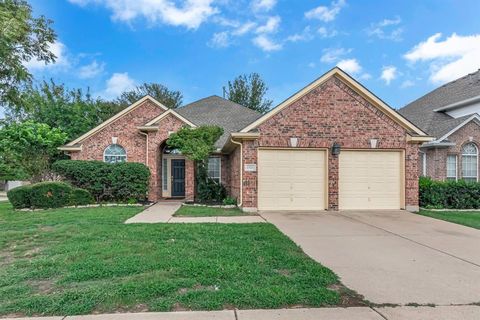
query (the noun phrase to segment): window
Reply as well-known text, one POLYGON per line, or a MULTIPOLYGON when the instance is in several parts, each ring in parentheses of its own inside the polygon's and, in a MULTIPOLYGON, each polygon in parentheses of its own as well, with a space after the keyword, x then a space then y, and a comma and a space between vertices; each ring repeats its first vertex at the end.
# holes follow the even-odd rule
POLYGON ((467 143, 469 144, 464 145, 462 149, 462 178, 467 181, 472 181, 476 182, 478 177, 478 150, 475 144, 471 143, 467 143))
POLYGON ((162 162, 162 181, 163 189, 164 191, 168 191, 168 159, 164 158, 162 162))
POLYGON ((218 183, 221 183, 221 158, 219 157, 210 157, 208 160, 208 177, 214 180, 218 183))
POLYGON ((447 158, 447 169, 446 176, 447 180, 457 180, 457 156, 455 155, 448 155, 447 158))
POLYGON ((104 162, 110 163, 114 163, 125 162, 127 159, 127 155, 125 149, 121 146, 117 144, 111 144, 105 149, 104 154, 104 162))
POLYGON ((426 153, 424 152, 420 152, 420 156, 422 169, 422 172, 421 176, 426 176, 426 170, 427 172, 426 165, 426 153))

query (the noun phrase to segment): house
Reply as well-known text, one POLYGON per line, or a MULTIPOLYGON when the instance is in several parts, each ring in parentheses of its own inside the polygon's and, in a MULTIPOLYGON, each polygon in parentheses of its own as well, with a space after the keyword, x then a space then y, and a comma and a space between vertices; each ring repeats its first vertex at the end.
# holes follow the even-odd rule
POLYGON ((237 198, 239 204, 245 211, 264 210, 282 210, 397 209, 418 210, 418 164, 419 144, 430 140, 427 134, 391 108, 339 68, 334 68, 262 116, 251 110, 216 96, 206 98, 177 109, 168 109, 151 97, 145 97, 85 134, 61 148, 75 160, 132 161, 145 163, 152 172, 149 190, 149 200, 156 201, 177 197, 192 201, 195 197, 194 178, 195 164, 165 144, 169 134, 184 126, 196 127, 207 123, 224 127, 225 133, 216 143, 217 150, 209 158, 209 175, 224 184, 231 196, 237 198))
POLYGON ((429 135, 435 139, 420 145, 419 167, 420 175, 427 176, 437 180, 454 180, 463 179, 467 181, 478 181, 479 176, 480 118, 480 70, 441 86, 399 110, 401 114, 429 135))

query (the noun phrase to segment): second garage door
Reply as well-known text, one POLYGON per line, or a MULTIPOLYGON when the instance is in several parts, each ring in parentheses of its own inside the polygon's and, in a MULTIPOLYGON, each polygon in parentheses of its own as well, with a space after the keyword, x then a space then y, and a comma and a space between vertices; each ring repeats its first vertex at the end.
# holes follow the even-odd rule
POLYGON ((403 207, 402 202, 402 183, 403 179, 402 160, 402 153, 393 151, 389 152, 379 151, 341 151, 339 158, 339 209, 400 209, 403 207))
POLYGON ((326 155, 325 151, 317 150, 274 150, 266 149, 258 151, 258 210, 325 210, 326 186, 326 163, 325 159, 326 155))

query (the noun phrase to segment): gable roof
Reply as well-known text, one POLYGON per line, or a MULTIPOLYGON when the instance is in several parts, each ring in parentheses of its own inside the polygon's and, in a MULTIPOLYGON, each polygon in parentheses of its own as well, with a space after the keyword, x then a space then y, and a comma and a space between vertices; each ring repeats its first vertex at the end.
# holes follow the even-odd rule
POLYGON ((94 128, 84 134, 76 139, 66 144, 62 149, 68 149, 64 147, 72 147, 79 144, 80 142, 93 135, 102 129, 109 124, 113 122, 123 116, 134 110, 147 100, 149 100, 162 109, 166 111, 168 108, 149 95, 147 95, 134 103, 128 107, 124 109, 94 128))
POLYGON ((224 132, 215 145, 218 148, 223 147, 232 132, 236 132, 258 119, 261 115, 260 113, 231 101, 215 95, 193 102, 180 108, 176 109, 177 113, 193 122, 196 125, 215 125, 223 128, 224 132))
POLYGON ((179 114, 173 109, 169 109, 169 110, 163 113, 150 121, 144 125, 146 127, 153 126, 167 116, 171 114, 183 122, 192 127, 196 127, 196 125, 184 117, 179 114))
POLYGON ((456 119, 443 112, 440 111, 461 106, 463 102, 473 101, 480 96, 480 70, 448 83, 436 89, 414 101, 399 110, 400 113, 416 125, 429 134, 438 138, 444 135, 472 116, 469 115, 457 118, 456 119))
POLYGON ((341 80, 372 104, 383 112, 394 121, 413 134, 421 136, 426 136, 426 133, 405 118, 380 99, 358 82, 338 67, 335 67, 316 80, 281 103, 270 111, 254 122, 244 128, 239 132, 248 132, 256 128, 262 123, 279 112, 304 96, 334 76, 341 80))

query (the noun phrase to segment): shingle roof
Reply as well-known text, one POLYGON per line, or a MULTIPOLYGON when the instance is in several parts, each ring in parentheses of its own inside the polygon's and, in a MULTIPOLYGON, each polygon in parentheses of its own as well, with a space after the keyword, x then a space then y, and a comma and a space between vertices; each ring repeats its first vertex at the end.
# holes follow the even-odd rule
POLYGON ((470 117, 468 116, 461 117, 456 119, 443 112, 435 112, 436 109, 475 97, 480 96, 480 70, 467 75, 444 85, 434 90, 397 111, 427 133, 438 138, 444 135, 470 117))
POLYGON ((231 132, 237 132, 259 118, 261 114, 253 110, 223 98, 214 95, 194 102, 174 110, 179 114, 192 122, 196 125, 215 125, 224 128, 224 133, 216 143, 216 147, 221 148, 225 144, 231 132))

